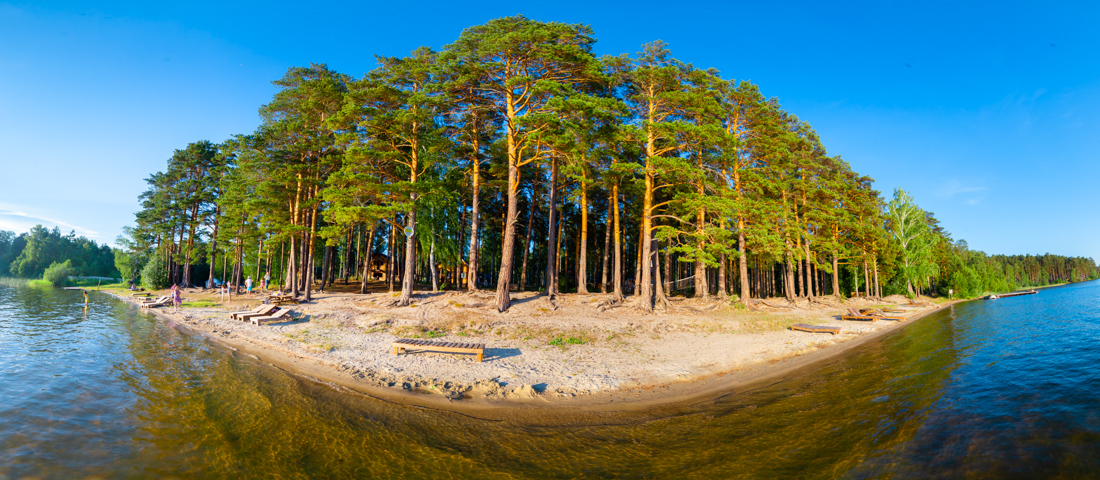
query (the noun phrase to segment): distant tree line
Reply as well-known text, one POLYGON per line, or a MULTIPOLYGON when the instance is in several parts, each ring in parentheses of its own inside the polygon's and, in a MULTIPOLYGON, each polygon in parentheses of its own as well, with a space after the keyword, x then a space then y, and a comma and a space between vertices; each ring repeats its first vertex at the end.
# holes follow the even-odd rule
POLYGON ((931 292, 976 292, 1097 276, 1094 260, 1053 257, 1034 265, 1024 257, 990 257, 953 240, 901 189, 888 201, 838 156, 830 156, 811 126, 760 93, 756 85, 675 59, 663 42, 646 43, 636 55, 595 57, 593 32, 585 25, 535 21, 516 15, 466 29, 455 42, 438 51, 423 46, 405 57, 378 57, 378 67, 358 80, 319 64, 289 69, 272 101, 259 109, 265 121, 256 131, 218 144, 201 140, 173 153, 165 171, 151 175, 135 224, 118 240, 126 266, 158 277, 156 282, 192 285, 222 279, 233 283, 268 273, 290 292, 310 298, 312 289, 357 277, 364 292, 370 279, 381 280, 407 306, 414 288, 495 289, 497 309, 508 309, 513 291, 606 292, 615 303, 630 295, 643 310, 663 307, 670 295, 740 299, 781 296, 789 298, 931 292))
POLYGON ((38 224, 28 232, 18 235, 9 231, 0 231, 0 276, 7 274, 23 278, 42 278, 48 268, 55 264, 62 265, 69 261, 65 270, 69 275, 90 276, 120 277, 115 265, 115 251, 106 244, 101 245, 82 236, 77 237, 75 231, 63 236, 57 227, 51 230, 38 224))

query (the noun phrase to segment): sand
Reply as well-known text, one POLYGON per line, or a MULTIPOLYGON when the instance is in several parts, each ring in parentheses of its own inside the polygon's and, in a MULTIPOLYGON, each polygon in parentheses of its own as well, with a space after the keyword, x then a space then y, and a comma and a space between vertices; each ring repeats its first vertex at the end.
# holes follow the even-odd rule
MULTIPOLYGON (((447 292, 415 294, 413 306, 397 307, 392 294, 315 293, 312 303, 289 306, 293 320, 259 326, 228 319, 226 312, 250 309, 260 299, 235 296, 233 302, 205 308, 155 309, 157 316, 187 327, 233 349, 254 356, 293 373, 387 400, 490 417, 502 416, 501 409, 605 412, 689 404, 807 371, 858 346, 897 331, 926 313, 945 307, 905 308, 904 321, 840 321, 839 314, 849 307, 900 305, 906 301, 900 296, 878 300, 819 297, 817 301, 772 298, 750 310, 725 300, 673 298, 669 307, 649 315, 629 305, 608 308, 609 294, 564 294, 552 300, 537 293, 515 293, 512 308, 504 314, 494 311, 492 292, 447 292), (394 355, 391 341, 408 337, 486 344, 485 360, 479 364, 472 355, 421 353, 394 355), (788 326, 799 323, 842 327, 839 335, 790 331, 788 326)), ((184 291, 185 301, 212 300, 219 303, 217 296, 190 289, 184 291)))

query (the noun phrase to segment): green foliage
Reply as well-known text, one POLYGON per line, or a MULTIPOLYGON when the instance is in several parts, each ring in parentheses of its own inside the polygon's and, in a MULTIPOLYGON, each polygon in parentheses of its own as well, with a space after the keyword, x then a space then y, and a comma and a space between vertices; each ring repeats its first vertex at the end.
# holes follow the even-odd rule
POLYGON ((118 276, 113 264, 114 252, 106 245, 100 245, 84 237, 77 237, 74 232, 63 236, 58 228, 50 230, 38 224, 27 233, 14 238, 9 242, 4 239, 8 236, 0 232, 0 243, 5 245, 0 247, 0 261, 14 256, 8 265, 12 274, 25 278, 41 277, 49 265, 70 260, 72 275, 103 276, 114 277, 118 276))
POLYGON ((148 290, 158 290, 170 287, 166 263, 162 256, 156 254, 145 266, 141 272, 141 285, 148 290))
POLYGON ((0 277, 0 285, 11 287, 24 287, 28 285, 29 280, 27 279, 8 277, 0 277))
POLYGON ((73 274, 74 269, 73 269, 71 260, 66 260, 62 263, 55 262, 45 269, 43 276, 43 280, 49 281, 54 286, 64 286, 68 284, 68 277, 73 274))
POLYGON ((204 301, 189 301, 181 303, 181 307, 204 308, 208 308, 213 307, 217 305, 216 302, 203 300, 204 301))
MULTIPOLYGON (((666 293, 729 296, 736 284, 740 301, 767 295, 807 296, 807 278, 818 295, 886 293, 943 293, 952 288, 961 295, 1096 277, 1100 272, 1093 259, 1048 256, 1004 257, 969 251, 901 189, 887 205, 870 178, 859 174, 837 155, 829 155, 815 129, 751 83, 676 59, 663 41, 643 45, 639 53, 596 59, 591 27, 512 16, 471 27, 440 51, 422 47, 402 57, 378 57, 378 67, 357 80, 320 64, 290 68, 274 83, 278 91, 260 111, 264 123, 255 131, 217 145, 201 140, 171 154, 166 171, 150 175, 135 228, 126 229, 108 263, 128 277, 140 270, 146 287, 165 288, 171 272, 186 283, 192 265, 209 266, 215 278, 271 272, 273 282, 308 295, 316 273, 357 277, 365 272, 407 272, 399 302, 407 304, 413 285, 497 286, 496 308, 507 308, 513 288, 553 292, 573 288, 580 293, 606 281, 614 303, 623 300, 622 284, 635 284, 644 307, 654 307, 666 293)), ((33 274, 52 262, 78 258, 54 253, 67 237, 40 228, 21 236, 0 231, 0 269, 33 274)), ((555 338, 563 346, 585 339, 555 338)))
POLYGON ((555 346, 574 345, 578 345, 588 343, 583 339, 575 337, 569 337, 565 338, 561 337, 556 337, 548 342, 549 345, 555 346))
POLYGON ((137 273, 136 264, 132 255, 122 250, 114 250, 114 263, 117 270, 122 275, 124 280, 133 280, 137 273))

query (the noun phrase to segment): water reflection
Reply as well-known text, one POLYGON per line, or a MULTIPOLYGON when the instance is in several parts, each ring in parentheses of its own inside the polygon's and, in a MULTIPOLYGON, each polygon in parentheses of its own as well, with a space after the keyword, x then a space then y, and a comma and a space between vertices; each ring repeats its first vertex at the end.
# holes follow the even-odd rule
POLYGON ((1098 356, 1092 347, 1100 336, 1100 288, 1093 282, 995 302, 970 302, 908 326, 903 332, 813 373, 745 394, 732 395, 695 407, 685 415, 626 425, 575 427, 531 427, 391 404, 336 390, 280 371, 253 358, 211 345, 200 336, 183 334, 121 302, 95 295, 87 314, 73 307, 80 293, 46 289, 0 289, 0 475, 68 478, 100 473, 114 477, 359 478, 678 478, 1012 476, 1082 475, 1096 472, 1100 459, 1100 411, 1092 399, 1100 389, 1100 377, 1090 372, 1098 356))

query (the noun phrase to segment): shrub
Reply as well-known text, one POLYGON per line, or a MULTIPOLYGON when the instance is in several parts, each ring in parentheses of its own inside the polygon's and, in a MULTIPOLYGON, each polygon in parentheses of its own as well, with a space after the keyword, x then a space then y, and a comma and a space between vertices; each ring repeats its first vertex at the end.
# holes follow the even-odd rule
POLYGON ((157 290, 169 287, 168 281, 167 266, 162 256, 155 254, 141 270, 141 282, 142 286, 149 290, 157 290))
POLYGON ((43 279, 49 282, 54 286, 65 286, 68 281, 68 277, 73 274, 74 270, 70 260, 67 260, 63 263, 54 262, 46 269, 43 275, 43 279))

